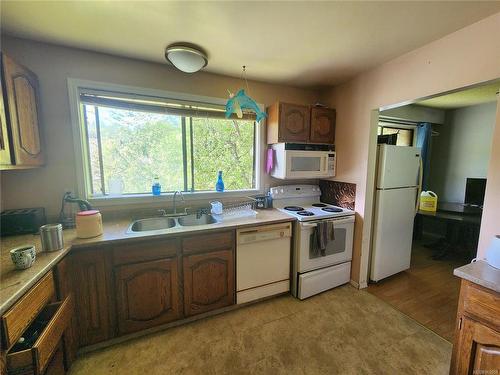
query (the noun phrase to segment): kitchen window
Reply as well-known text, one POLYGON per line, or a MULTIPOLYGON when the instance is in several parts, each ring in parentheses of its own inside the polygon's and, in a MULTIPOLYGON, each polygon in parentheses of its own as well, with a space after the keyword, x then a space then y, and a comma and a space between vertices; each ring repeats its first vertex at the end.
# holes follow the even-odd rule
POLYGON ((231 118, 226 120, 224 106, 197 102, 192 102, 139 95, 90 90, 79 90, 79 105, 81 125, 83 160, 86 178, 84 182, 87 198, 97 198, 116 197, 116 191, 121 191, 121 197, 151 195, 151 186, 155 177, 159 178, 163 193, 170 193, 178 190, 193 193, 214 191, 218 171, 222 170, 226 191, 244 191, 257 189, 256 164, 258 129, 254 114, 244 114, 243 119, 231 118))

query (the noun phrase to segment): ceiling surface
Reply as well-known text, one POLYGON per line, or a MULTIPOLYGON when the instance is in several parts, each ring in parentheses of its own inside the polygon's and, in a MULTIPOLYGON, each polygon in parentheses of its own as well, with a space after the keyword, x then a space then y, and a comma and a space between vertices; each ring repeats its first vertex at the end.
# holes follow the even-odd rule
POLYGON ((498 98, 497 94, 500 89, 500 80, 495 82, 463 90, 448 94, 425 100, 414 103, 422 106, 440 109, 452 109, 465 107, 484 103, 495 102, 498 98))
POLYGON ((349 2, 287 2, 269 1, 265 2, 119 1, 11 1, 1 0, 1 31, 16 36, 166 64, 163 51, 168 44, 181 41, 199 44, 209 53, 209 63, 205 71, 232 76, 240 76, 242 65, 247 65, 247 78, 304 87, 319 87, 336 84, 347 80, 355 75, 500 11, 500 1, 484 2, 451 1, 349 2))

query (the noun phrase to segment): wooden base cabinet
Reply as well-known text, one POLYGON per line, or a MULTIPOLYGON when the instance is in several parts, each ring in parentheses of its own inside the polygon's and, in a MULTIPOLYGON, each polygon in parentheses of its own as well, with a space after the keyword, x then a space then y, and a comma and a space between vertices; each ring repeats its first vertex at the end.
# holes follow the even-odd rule
POLYGON ((110 307, 113 297, 109 292, 108 282, 109 274, 104 249, 97 249, 95 250, 85 250, 74 254, 71 259, 74 272, 74 282, 76 305, 76 312, 79 330, 79 342, 80 346, 84 346, 107 340, 112 337, 112 328, 110 316, 110 307))
POLYGON ((233 250, 224 250, 200 254, 185 256, 183 260, 184 280, 184 308, 186 316, 191 316, 233 304, 234 304, 235 283, 234 274, 234 263, 233 250))
POLYGON ((166 323, 180 318, 181 312, 179 297, 179 280, 177 262, 177 258, 169 258, 120 266, 115 268, 115 281, 117 304, 118 329, 120 334, 130 333, 166 323))
POLYGON ((457 316, 457 322, 450 374, 454 375, 477 374, 500 374, 500 294, 477 285, 463 279, 457 316))

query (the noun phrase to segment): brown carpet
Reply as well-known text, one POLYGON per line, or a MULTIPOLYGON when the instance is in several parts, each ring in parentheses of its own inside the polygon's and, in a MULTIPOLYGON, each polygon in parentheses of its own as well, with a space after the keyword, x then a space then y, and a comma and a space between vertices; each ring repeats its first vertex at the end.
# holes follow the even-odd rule
POLYGON ((367 291, 383 300, 414 319, 426 327, 432 330, 452 343, 454 331, 460 286, 460 279, 452 275, 454 269, 467 263, 467 259, 460 256, 448 257, 442 260, 432 260, 432 250, 425 247, 420 243, 413 245, 412 251, 411 268, 408 270, 378 282, 377 284, 370 284, 367 291))
POLYGON ((313 374, 447 374, 451 353, 451 344, 377 298, 364 291, 359 291, 347 285, 301 301, 286 295, 213 317, 113 346, 107 349, 87 354, 77 360, 71 371, 72 375, 91 374, 313 374))

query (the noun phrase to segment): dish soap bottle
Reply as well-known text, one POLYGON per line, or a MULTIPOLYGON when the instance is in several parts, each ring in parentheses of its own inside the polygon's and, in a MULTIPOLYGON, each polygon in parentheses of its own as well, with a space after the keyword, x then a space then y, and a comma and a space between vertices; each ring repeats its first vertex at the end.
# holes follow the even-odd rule
POLYGON ((154 177, 153 183, 152 186, 152 194, 155 196, 160 196, 161 194, 161 185, 159 181, 159 177, 154 177))
POLYGON ((218 175, 217 180, 215 187, 217 192, 223 192, 224 190, 224 184, 222 176, 222 171, 218 171, 218 175))

